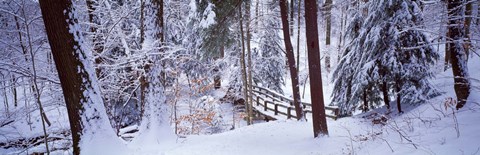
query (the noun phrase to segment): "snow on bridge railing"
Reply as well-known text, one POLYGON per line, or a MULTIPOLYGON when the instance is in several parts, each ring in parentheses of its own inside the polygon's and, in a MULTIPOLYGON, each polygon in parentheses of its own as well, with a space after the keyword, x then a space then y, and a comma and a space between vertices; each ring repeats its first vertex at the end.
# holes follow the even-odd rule
MULTIPOLYGON (((273 111, 275 116, 276 115, 280 114, 288 117, 287 118, 287 119, 294 118, 299 118, 293 114, 295 114, 296 113, 291 111, 294 111, 293 103, 293 99, 291 99, 280 94, 265 88, 253 85, 252 87, 255 89, 251 90, 254 92, 254 96, 256 96, 255 101, 257 106, 262 106, 264 111, 273 111), (285 102, 289 105, 287 105, 281 103, 286 103, 285 102), (262 105, 261 101, 262 99, 263 103, 262 105), (272 100, 267 100, 270 99, 272 100)), ((339 108, 335 106, 325 106, 325 110, 331 111, 326 113, 326 117, 332 118, 332 119, 336 120, 338 117, 339 112, 339 108)), ((311 108, 311 103, 301 102, 301 104, 305 113, 312 113, 311 108)))

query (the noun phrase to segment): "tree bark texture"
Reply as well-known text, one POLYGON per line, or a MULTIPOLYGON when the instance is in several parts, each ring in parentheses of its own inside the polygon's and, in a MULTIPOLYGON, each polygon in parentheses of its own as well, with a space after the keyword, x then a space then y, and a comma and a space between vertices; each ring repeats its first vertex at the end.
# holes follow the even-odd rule
MULTIPOLYGON (((245 59, 245 38, 243 28, 243 19, 242 14, 243 14, 242 10, 242 6, 240 3, 239 7, 240 21, 240 27, 242 52, 240 57, 240 61, 242 69, 242 76, 244 95, 247 113, 247 115, 249 110, 250 112, 250 106, 247 104, 249 103, 248 99, 248 86, 246 66, 245 59)), ((250 125, 251 125, 251 117, 249 114, 247 117, 247 124, 250 125)))
POLYGON ((108 128, 108 122, 100 122, 106 118, 105 114, 102 115, 105 111, 103 103, 100 97, 98 85, 94 84, 96 82, 92 71, 93 67, 88 63, 89 59, 87 54, 75 38, 80 37, 81 33, 74 29, 70 29, 71 26, 75 27, 78 23, 71 0, 64 0, 60 1, 54 0, 40 0, 40 6, 45 25, 48 38, 57 69, 63 92, 68 114, 72 136, 72 140, 73 154, 80 155, 80 150, 79 143, 85 132, 92 132, 97 129, 108 128))
POLYGON ((253 111, 253 90, 252 67, 252 63, 251 44, 251 34, 250 29, 251 31, 250 24, 250 17, 251 1, 246 1, 246 5, 245 3, 246 9, 246 34, 247 53, 248 69, 248 94, 249 92, 248 99, 248 107, 249 105, 248 112, 249 118, 251 125, 253 122, 252 123, 253 111))
POLYGON ((470 41, 471 35, 470 29, 472 18, 473 12, 472 14, 473 0, 467 0, 466 4, 465 17, 465 25, 464 23, 465 29, 465 34, 466 42, 464 48, 465 46, 465 53, 467 62, 468 60, 469 52, 471 44, 471 39, 470 41))
POLYGON ((314 137, 317 137, 321 135, 328 135, 328 131, 326 119, 324 100, 323 93, 321 72, 320 57, 320 50, 318 36, 317 11, 317 5, 316 0, 305 0, 305 12, 306 34, 308 54, 308 58, 310 81, 311 100, 312 108, 312 118, 314 134, 314 137))
POLYGON ((325 53, 325 65, 327 72, 330 72, 331 65, 330 58, 330 47, 329 49, 331 42, 331 15, 332 3, 333 5, 332 0, 326 0, 325 3, 325 8, 326 14, 325 12, 326 28, 326 38, 325 42, 327 47, 325 53))
POLYGON ((463 45, 463 40, 465 36, 464 25, 463 18, 458 17, 464 17, 464 11, 462 6, 465 1, 463 0, 449 0, 447 5, 448 13, 448 27, 447 38, 452 40, 447 44, 448 48, 447 50, 451 53, 450 57, 454 79, 454 87, 457 98, 457 104, 456 108, 458 109, 462 108, 465 104, 470 93, 470 83, 468 79, 468 72, 466 60, 466 50, 463 45))
POLYGON ((293 92, 292 91, 294 103, 297 119, 300 120, 304 119, 304 113, 302 108, 300 104, 300 97, 299 88, 298 73, 295 65, 295 58, 291 41, 289 29, 288 16, 287 10, 288 10, 287 4, 286 0, 280 0, 280 4, 279 2, 281 12, 281 16, 283 31, 284 41, 286 49, 287 60, 290 72, 292 82, 293 92))
POLYGON ((156 36, 159 40, 160 38, 160 42, 164 42, 164 16, 163 18, 164 12, 164 0, 153 0, 153 5, 154 3, 156 10, 157 8, 156 15, 156 21, 155 19, 156 24, 159 29, 156 34, 156 36))
POLYGON ((289 8, 290 14, 290 21, 289 19, 290 25, 289 23, 290 27, 290 36, 294 36, 293 35, 294 28, 293 30, 294 22, 294 0, 290 0, 290 8, 289 6, 290 10, 289 8))
MULTIPOLYGON (((401 105, 401 89, 400 84, 396 83, 398 84, 395 84, 396 95, 396 99, 397 109, 400 114, 402 114, 403 113, 401 105)), ((400 80, 395 80, 398 81, 400 80)))
POLYGON ((300 53, 300 32, 301 16, 301 1, 303 0, 298 0, 298 4, 297 21, 297 67, 296 65, 297 69, 297 73, 299 71, 300 53))

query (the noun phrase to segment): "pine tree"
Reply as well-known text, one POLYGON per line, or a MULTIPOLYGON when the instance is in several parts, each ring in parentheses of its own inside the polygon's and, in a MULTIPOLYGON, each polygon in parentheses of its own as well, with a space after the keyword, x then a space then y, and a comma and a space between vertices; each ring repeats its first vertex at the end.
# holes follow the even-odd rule
POLYGON ((401 103, 406 103, 413 104, 423 102, 432 97, 436 92, 428 81, 428 79, 433 77, 433 73, 430 69, 439 57, 431 47, 425 34, 422 33, 414 28, 422 18, 416 3, 409 0, 397 0, 387 1, 375 0, 370 3, 367 17, 358 29, 358 19, 349 26, 358 31, 348 31, 347 35, 353 35, 358 32, 358 37, 354 38, 345 52, 339 66, 334 73, 335 84, 333 96, 334 100, 341 110, 344 115, 356 110, 356 108, 361 108, 366 112, 369 108, 381 106, 382 95, 386 95, 383 101, 386 106, 389 102, 387 98, 390 92, 394 92, 396 97, 398 110, 401 114, 401 103), (363 103, 362 107, 357 103, 363 103))
MULTIPOLYGON (((257 83, 261 83, 263 87, 269 88, 279 93, 283 93, 282 87, 284 84, 284 76, 285 56, 282 51, 277 45, 281 45, 281 39, 279 35, 279 31, 276 28, 280 27, 280 19, 276 16, 273 15, 271 16, 264 15, 261 19, 261 23, 262 27, 265 27, 264 31, 259 32, 260 45, 259 50, 254 50, 255 65, 254 72, 254 79, 257 83)), ((269 10, 279 11, 276 4, 270 4, 269 10)))

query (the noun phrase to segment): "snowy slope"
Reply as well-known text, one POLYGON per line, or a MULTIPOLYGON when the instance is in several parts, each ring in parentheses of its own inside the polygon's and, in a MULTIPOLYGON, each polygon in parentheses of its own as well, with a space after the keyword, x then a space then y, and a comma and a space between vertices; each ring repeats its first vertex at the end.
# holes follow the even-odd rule
POLYGON ((480 62, 478 57, 470 60, 469 64, 473 88, 467 106, 458 111, 454 111, 452 107, 444 104, 446 98, 455 96, 453 89, 453 80, 450 69, 438 75, 437 80, 433 81, 440 90, 444 91, 443 95, 431 100, 431 101, 410 110, 399 116, 395 111, 385 116, 388 120, 384 125, 372 123, 372 119, 364 117, 373 115, 377 112, 386 111, 381 109, 359 116, 348 118, 343 118, 336 121, 328 119, 330 136, 314 139, 311 122, 281 121, 257 124, 221 134, 206 136, 191 136, 183 140, 179 140, 178 146, 166 151, 165 154, 177 154, 181 155, 202 154, 218 155, 227 154, 274 154, 278 155, 301 154, 475 154, 480 153, 480 131, 480 126, 477 122, 480 118, 480 97, 479 82, 480 73, 474 71, 480 70, 480 62))

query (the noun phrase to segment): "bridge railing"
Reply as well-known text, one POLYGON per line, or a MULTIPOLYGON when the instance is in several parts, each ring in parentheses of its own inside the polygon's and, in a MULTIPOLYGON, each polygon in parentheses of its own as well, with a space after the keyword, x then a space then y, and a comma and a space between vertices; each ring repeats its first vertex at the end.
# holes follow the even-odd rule
MULTIPOLYGON (((290 118, 299 118, 296 116, 295 109, 293 104, 293 100, 289 98, 277 93, 265 88, 257 86, 251 86, 253 87, 254 97, 255 95, 254 102, 255 100, 257 106, 262 106, 264 111, 273 111, 275 115, 281 114, 282 115, 287 116, 288 120, 290 118), (282 104, 280 103, 286 103, 289 105, 282 104)), ((326 116, 335 120, 338 118, 339 112, 339 108, 334 106, 325 106, 325 110, 329 111, 331 112, 326 112, 326 116)), ((312 113, 311 103, 301 102, 301 104, 305 113, 312 113)))

